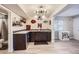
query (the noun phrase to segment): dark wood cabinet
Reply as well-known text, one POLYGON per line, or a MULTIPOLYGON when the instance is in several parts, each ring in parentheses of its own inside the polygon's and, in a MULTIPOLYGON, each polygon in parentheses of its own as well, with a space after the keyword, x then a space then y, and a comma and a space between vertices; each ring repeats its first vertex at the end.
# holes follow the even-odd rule
POLYGON ((36 32, 30 32, 30 42, 34 42, 36 37, 36 32))
POLYGON ((29 34, 30 38, 30 42, 42 42, 49 41, 50 43, 51 39, 51 32, 30 32, 30 36, 29 34))
POLYGON ((48 32, 48 37, 47 41, 50 42, 51 42, 51 32, 48 32))
POLYGON ((26 43, 27 39, 26 36, 27 38, 26 34, 13 34, 13 46, 14 50, 22 50, 26 49, 26 47, 27 41, 26 43))
POLYGON ((36 33, 35 38, 35 42, 44 42, 48 40, 48 33, 46 32, 36 32, 35 35, 36 33))

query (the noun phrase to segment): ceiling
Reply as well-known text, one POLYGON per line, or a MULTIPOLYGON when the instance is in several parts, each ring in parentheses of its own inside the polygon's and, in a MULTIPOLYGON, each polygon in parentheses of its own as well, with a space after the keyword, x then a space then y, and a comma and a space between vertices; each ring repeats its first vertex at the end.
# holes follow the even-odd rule
MULTIPOLYGON (((39 6, 42 4, 34 4, 36 5, 32 4, 29 5, 25 4, 20 4, 19 6, 21 7, 28 16, 28 17, 32 17, 36 14, 34 13, 38 8, 39 10, 39 6)), ((47 11, 47 12, 46 16, 50 16, 53 12, 56 12, 54 11, 62 5, 54 4, 49 4, 47 5, 46 4, 42 5, 43 6, 44 6, 43 9, 44 7, 47 11)))
POLYGON ((21 8, 16 4, 2 4, 2 5, 12 11, 18 15, 26 18, 26 16, 27 16, 21 8))
POLYGON ((62 8, 61 12, 60 12, 55 16, 74 16, 79 15, 79 4, 71 4, 67 5, 63 10, 62 8))
MULTIPOLYGON (((26 17, 24 18, 33 17, 35 15, 34 10, 35 12, 38 8, 39 10, 39 7, 41 4, 2 4, 3 6, 11 10, 18 15, 21 16, 26 17)), ((42 6, 44 6, 44 7, 47 11, 46 17, 47 15, 48 17, 52 15, 54 13, 61 8, 61 10, 64 5, 62 4, 42 4, 42 6)))
POLYGON ((8 12, 1 7, 0 8, 0 14, 4 15, 8 15, 8 12))

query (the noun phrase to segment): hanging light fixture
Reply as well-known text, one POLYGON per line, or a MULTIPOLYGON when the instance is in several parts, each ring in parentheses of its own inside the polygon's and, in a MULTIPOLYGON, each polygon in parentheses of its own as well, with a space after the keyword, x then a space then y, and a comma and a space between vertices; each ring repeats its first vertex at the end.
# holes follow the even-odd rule
POLYGON ((38 6, 40 7, 36 10, 36 14, 39 15, 44 15, 48 12, 47 11, 44 7, 45 6, 40 5, 42 6, 38 6))
POLYGON ((42 20, 43 17, 41 16, 44 16, 44 18, 47 13, 47 8, 46 10, 45 6, 41 5, 39 7, 35 12, 35 14, 36 14, 38 18, 36 19, 41 20, 42 20))

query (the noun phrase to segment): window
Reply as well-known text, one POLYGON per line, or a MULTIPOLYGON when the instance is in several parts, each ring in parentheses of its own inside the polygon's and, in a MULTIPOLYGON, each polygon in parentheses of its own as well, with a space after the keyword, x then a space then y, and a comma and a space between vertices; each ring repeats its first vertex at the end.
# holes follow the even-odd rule
POLYGON ((63 29, 63 20, 55 20, 54 25, 55 32, 56 31, 62 31, 63 29))

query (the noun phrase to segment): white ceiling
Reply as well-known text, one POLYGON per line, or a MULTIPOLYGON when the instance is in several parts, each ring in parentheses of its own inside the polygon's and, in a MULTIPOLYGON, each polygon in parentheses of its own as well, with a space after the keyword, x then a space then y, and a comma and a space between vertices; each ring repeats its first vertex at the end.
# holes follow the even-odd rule
MULTIPOLYGON (((38 8, 39 10, 39 6, 41 6, 41 4, 29 4, 31 5, 27 4, 20 4, 19 6, 21 7, 28 16, 29 17, 31 17, 35 15, 34 11, 35 12, 38 8)), ((47 15, 45 16, 51 16, 58 8, 62 6, 62 4, 42 4, 42 6, 44 6, 44 7, 47 11, 47 15)))
POLYGON ((0 8, 0 14, 7 15, 9 13, 1 7, 0 8))
POLYGON ((3 6, 9 9, 18 15, 26 18, 26 15, 22 9, 16 4, 2 4, 3 6))
POLYGON ((57 14, 57 16, 74 16, 79 15, 79 4, 69 4, 69 5, 65 7, 62 11, 57 14))
MULTIPOLYGON (((2 5, 11 10, 18 15, 22 16, 26 18, 29 17, 33 17, 35 15, 34 11, 38 9, 39 9, 39 7, 41 4, 2 4, 2 5)), ((64 4, 42 4, 43 5, 46 10, 47 8, 47 15, 45 16, 49 16, 48 17, 52 15, 54 13, 61 8, 61 10, 63 5, 64 7, 64 4)))

